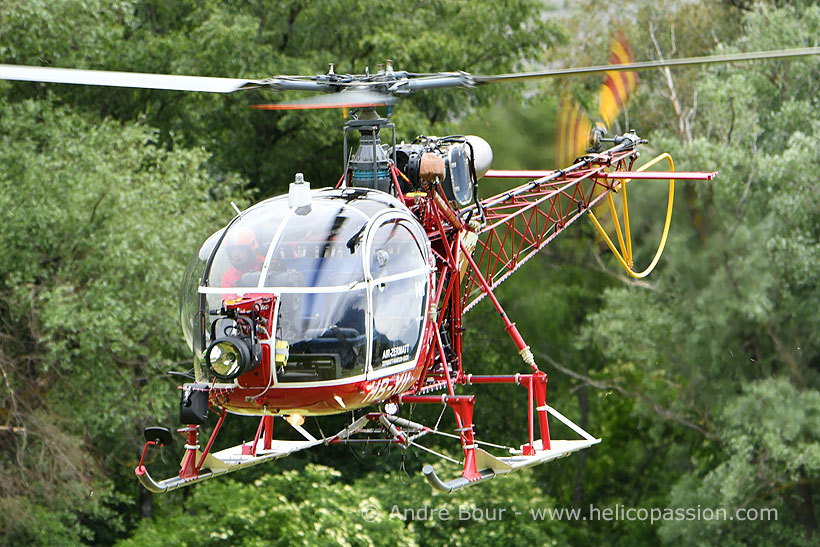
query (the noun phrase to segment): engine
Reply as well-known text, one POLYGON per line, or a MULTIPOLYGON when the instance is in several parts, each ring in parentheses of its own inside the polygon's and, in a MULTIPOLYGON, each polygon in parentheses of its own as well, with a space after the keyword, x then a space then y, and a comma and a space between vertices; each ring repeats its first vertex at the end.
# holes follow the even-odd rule
POLYGON ((416 138, 412 144, 401 143, 395 147, 396 166, 410 180, 410 190, 420 190, 423 184, 420 175, 424 155, 431 153, 444 160, 444 179, 439 181, 447 198, 461 206, 469 205, 474 199, 477 180, 488 171, 492 161, 492 149, 483 138, 472 136, 427 137, 423 136, 416 138))

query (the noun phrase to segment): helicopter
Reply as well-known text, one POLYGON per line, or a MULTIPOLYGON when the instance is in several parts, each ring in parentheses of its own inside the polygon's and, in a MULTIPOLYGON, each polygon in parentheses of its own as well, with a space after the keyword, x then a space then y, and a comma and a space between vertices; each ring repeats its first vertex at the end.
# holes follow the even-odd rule
POLYGON ((193 360, 193 377, 180 387, 180 433, 186 441, 178 475, 154 480, 144 463, 149 448, 173 443, 170 429, 149 426, 135 476, 149 492, 166 492, 321 445, 379 443, 423 450, 462 466, 460 475, 444 481, 429 464, 422 471, 431 486, 445 493, 572 454, 602 442, 546 403, 547 374, 539 368, 531 350, 493 291, 580 217, 588 217, 631 277, 647 276, 658 262, 669 232, 675 180, 710 181, 717 172, 675 172, 672 157, 665 153, 638 166, 639 146, 647 142, 632 131, 607 139, 604 126, 583 123, 578 116, 571 122, 584 145, 571 144, 567 168, 543 170, 492 170, 492 148, 481 136, 419 136, 409 143, 399 142, 389 113, 398 100, 418 92, 589 73, 629 73, 650 68, 816 55, 820 47, 658 61, 628 62, 589 67, 483 76, 460 72, 418 73, 395 70, 389 61, 377 73, 336 74, 332 64, 326 74, 253 80, 0 65, 0 79, 227 94, 257 88, 318 93, 304 100, 258 106, 259 110, 342 108, 350 113, 344 125, 344 165, 337 183, 316 189, 297 172, 287 194, 269 198, 242 211, 207 239, 194 254, 182 278, 180 323, 193 360), (472 375, 463 358, 463 315, 486 297, 491 303, 523 364, 523 373, 472 375), (514 384, 527 390, 527 437, 518 447, 502 446, 476 438, 474 412, 476 397, 455 389, 480 384, 514 384), (628 222, 627 183, 636 180, 668 180, 670 190, 659 249, 646 270, 635 269, 628 222), (259 419, 254 440, 218 451, 213 447, 229 413, 259 419), (433 404, 452 411, 457 428, 451 433, 398 416, 403 405, 433 404), (337 433, 317 437, 302 427, 305 417, 342 414, 366 411, 337 433), (607 205, 615 212, 613 194, 621 195, 623 224, 616 223, 617 248, 596 216, 596 207, 607 205), (458 461, 418 443, 429 434, 457 440, 464 457, 458 461), (479 199, 478 185, 480 178, 521 181, 496 195, 479 199), (302 437, 296 441, 273 438, 276 416, 302 437), (549 433, 550 417, 568 427, 578 439, 553 439, 549 433), (219 416, 207 440, 201 430, 211 411, 219 416), (649 170, 666 161, 667 171, 649 170))

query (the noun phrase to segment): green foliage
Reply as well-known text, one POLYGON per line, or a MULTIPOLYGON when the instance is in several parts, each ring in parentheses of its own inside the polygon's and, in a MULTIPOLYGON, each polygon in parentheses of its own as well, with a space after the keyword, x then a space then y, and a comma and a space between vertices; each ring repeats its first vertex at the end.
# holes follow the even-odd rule
POLYGON ((702 544, 741 545, 756 543, 765 537, 786 545, 813 545, 810 530, 817 529, 811 509, 812 485, 816 484, 820 475, 820 394, 815 391, 799 391, 785 379, 770 379, 755 384, 725 408, 720 417, 723 446, 722 463, 700 477, 686 477, 672 489, 671 505, 678 507, 697 507, 726 510, 728 518, 670 521, 663 523, 660 534, 669 544, 678 545, 702 544), (759 520, 747 516, 762 515, 759 520), (804 527, 805 533, 795 532, 804 527))
MULTIPOLYGON (((690 127, 692 140, 662 135, 653 139, 653 147, 673 153, 678 169, 720 169, 720 176, 710 185, 686 185, 678 190, 678 209, 664 267, 650 288, 636 285, 607 290, 602 307, 589 318, 580 343, 600 347, 610 364, 595 376, 636 394, 643 415, 654 413, 710 440, 708 444, 689 442, 692 456, 671 493, 672 507, 774 507, 779 513, 778 523, 762 522, 673 521, 664 523, 662 538, 674 544, 809 542, 817 527, 815 480, 811 475, 816 440, 811 427, 817 393, 820 352, 815 326, 818 294, 817 260, 818 256, 818 184, 813 175, 820 166, 814 144, 818 138, 816 104, 816 60, 795 63, 771 62, 742 67, 712 67, 698 82, 698 114, 690 127), (754 384, 747 394, 738 396, 741 385, 754 384)), ((816 28, 818 10, 762 7, 745 17, 743 47, 759 49, 800 46, 809 41, 802 29, 816 28)))
POLYGON ((0 273, 3 347, 0 357, 6 389, 0 392, 0 422, 20 429, 17 434, 6 431, 0 458, 5 464, 0 475, 6 508, 3 528, 21 541, 36 532, 40 542, 61 523, 68 527, 56 536, 69 541, 78 534, 94 538, 76 517, 84 511, 100 515, 99 499, 114 503, 111 480, 127 471, 137 449, 138 424, 165 418, 172 413, 174 400, 167 398, 169 382, 155 380, 187 354, 180 343, 174 310, 177 302, 177 279, 192 248, 231 210, 225 200, 216 198, 202 165, 207 156, 198 150, 166 151, 156 145, 156 131, 108 120, 97 124, 45 101, 26 101, 2 107, 0 115, 0 203, 5 225, 0 237, 0 273), (54 511, 53 526, 28 527, 31 516, 21 508, 29 504, 54 511))
MULTIPOLYGON (((528 540, 541 544, 560 545, 566 542, 567 526, 563 523, 533 518, 532 510, 546 510, 554 507, 554 503, 540 492, 528 471, 493 480, 479 488, 469 488, 449 495, 433 492, 426 482, 417 477, 411 483, 394 473, 384 475, 375 473, 350 483, 341 481, 339 470, 312 464, 301 469, 268 475, 250 484, 244 484, 230 479, 196 486, 181 507, 175 507, 153 522, 145 521, 132 537, 117 545, 224 545, 470 545, 478 543, 486 545, 509 545, 511 541, 528 540)), ((441 473, 452 473, 454 466, 450 466, 441 473)))
MULTIPOLYGON (((283 74, 315 74, 325 71, 328 63, 336 63, 336 73, 362 73, 392 58, 397 69, 419 72, 464 70, 476 73, 510 72, 523 60, 543 52, 561 34, 555 24, 538 16, 539 4, 532 0, 490 3, 467 0, 411 4, 382 0, 365 2, 311 1, 221 3, 217 2, 177 2, 169 4, 151 1, 112 3, 71 0, 59 6, 48 2, 14 4, 4 11, 0 43, 0 58, 4 62, 144 72, 251 78, 263 78, 283 74)), ((164 146, 205 147, 214 155, 208 166, 219 175, 238 171, 267 193, 283 189, 296 171, 304 171, 307 179, 322 187, 338 180, 342 117, 339 111, 260 112, 248 109, 249 105, 296 98, 304 95, 276 95, 255 91, 225 97, 206 94, 16 84, 10 97, 42 96, 45 87, 75 107, 128 120, 142 119, 159 129, 164 146)), ((460 90, 420 94, 396 107, 396 120, 408 136, 431 132, 434 123, 450 121, 472 106, 487 104, 506 92, 502 85, 476 93, 460 90)))
POLYGON ((361 487, 338 482, 339 472, 327 467, 311 465, 300 470, 268 475, 250 484, 244 484, 230 479, 205 483, 194 488, 181 507, 175 507, 172 513, 155 522, 145 521, 133 537, 118 544, 122 546, 161 545, 391 545, 414 545, 414 541, 405 534, 403 522, 382 517, 369 521, 361 516, 378 501, 361 487))
MULTIPOLYGON (((0 82, 0 286, 0 542, 11 544, 409 544, 539 543, 566 544, 814 544, 817 538, 820 335, 815 325, 820 298, 820 189, 815 175, 820 169, 817 59, 805 59, 645 73, 621 125, 635 127, 652 141, 645 151, 671 151, 679 170, 720 170, 713 183, 678 183, 672 232, 662 264, 649 280, 628 283, 580 222, 501 286, 498 296, 550 376, 548 402, 605 441, 570 458, 445 496, 434 492, 414 469, 431 460, 417 450, 407 457, 411 481, 399 471, 400 455, 358 462, 344 449, 321 449, 154 499, 154 519, 140 520, 134 469, 142 426, 175 422, 174 385, 163 372, 190 366, 176 324, 177 284, 189 254, 231 215, 230 199, 241 201, 278 189, 300 170, 318 187, 335 181, 339 171, 341 113, 257 113, 246 106, 272 99, 258 91, 229 96, 0 82), (778 521, 665 520, 661 525, 630 521, 553 521, 532 519, 530 509, 589 507, 775 509, 778 521), (475 509, 495 511, 496 520, 473 518, 475 509)), ((0 12, 0 62, 249 78, 321 72, 330 60, 338 72, 360 72, 391 57, 398 69, 503 72, 544 61, 572 66, 604 63, 615 28, 626 32, 638 59, 812 45, 820 30, 820 8, 808 2, 649 2, 574 5, 568 25, 576 42, 544 54, 564 33, 535 1, 488 2, 243 2, 239 3, 71 0, 8 2, 0 12)), ((401 139, 417 133, 477 132, 494 144, 497 167, 549 168, 556 87, 569 86, 594 110, 598 76, 540 86, 526 102, 505 86, 420 94, 394 108, 401 139)), ((494 311, 485 302, 466 317, 465 364, 473 374, 525 371, 494 311)), ((518 386, 459 388, 479 395, 476 413, 478 439, 518 445, 525 436, 526 392, 518 386)), ((637 256, 653 251, 665 189, 635 183, 629 189, 637 256)), ((435 422, 439 409, 415 409, 412 419, 435 422)), ((167 452, 151 462, 152 469, 176 466, 167 452)), ((457 465, 436 468, 443 477, 457 474, 457 465)), ((457 447, 424 442, 457 457, 457 447)), ((552 420, 555 437, 574 435, 552 420)), ((249 434, 233 424, 227 437, 249 434)), ((454 427, 449 413, 441 427, 454 427)))

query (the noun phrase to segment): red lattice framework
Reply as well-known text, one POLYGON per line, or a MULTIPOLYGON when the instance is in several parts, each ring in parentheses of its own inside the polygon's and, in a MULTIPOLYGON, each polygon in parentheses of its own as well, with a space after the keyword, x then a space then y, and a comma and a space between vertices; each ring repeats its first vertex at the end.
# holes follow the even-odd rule
MULTIPOLYGON (((479 236, 473 256, 478 269, 494 290, 501 283, 566 228, 605 197, 607 193, 621 182, 606 175, 610 172, 630 170, 638 155, 635 149, 586 156, 569 168, 555 171, 487 171, 486 178, 531 178, 529 182, 481 202, 479 207, 473 207, 475 213, 483 210, 484 224, 478 231, 479 236)), ((462 308, 465 313, 487 294, 474 271, 468 268, 462 285, 462 308)))

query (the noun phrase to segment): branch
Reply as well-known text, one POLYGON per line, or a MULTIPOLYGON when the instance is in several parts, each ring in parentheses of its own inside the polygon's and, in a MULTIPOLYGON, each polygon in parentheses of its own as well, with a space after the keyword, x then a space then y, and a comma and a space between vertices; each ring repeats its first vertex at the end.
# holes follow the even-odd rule
POLYGON ((774 343, 777 354, 783 362, 787 365, 791 372, 791 381, 798 387, 803 387, 804 384, 800 365, 794 355, 777 335, 771 325, 767 324, 765 327, 765 331, 774 343))
POLYGON ((598 266, 598 271, 607 275, 619 281, 625 285, 653 291, 658 291, 657 287, 654 284, 642 279, 635 279, 623 274, 623 270, 619 268, 619 273, 614 273, 609 269, 606 266, 601 259, 599 254, 594 253, 594 258, 598 266))
MULTIPOLYGON (((738 202, 736 209, 736 214, 740 214, 742 206, 748 195, 751 185, 753 181, 753 171, 750 171, 747 180, 744 190, 738 202)), ((737 228, 740 224, 738 223, 733 230, 737 228)))
POLYGON ((582 382, 587 385, 602 390, 613 390, 629 398, 641 400, 650 407, 650 409, 662 418, 673 422, 697 432, 704 437, 714 442, 719 442, 719 438, 713 433, 679 415, 642 393, 638 393, 627 390, 621 386, 593 379, 587 376, 574 371, 560 364, 542 352, 535 352, 539 359, 543 359, 559 371, 582 382))
MULTIPOLYGON (((678 119, 678 132, 681 143, 686 142, 686 137, 691 134, 687 126, 686 119, 683 113, 669 67, 664 67, 659 70, 664 74, 670 94, 669 99, 672 103, 675 112, 678 119)), ((659 60, 664 60, 663 54, 655 35, 655 29, 654 24, 650 23, 649 27, 650 37, 654 45, 659 60)), ((671 32, 673 44, 671 55, 674 55, 676 49, 675 42, 674 27, 671 32)), ((691 136, 689 141, 691 144, 691 136)))
MULTIPOLYGON (((2 354, 0 354, 0 372, 2 375, 10 397, 11 407, 11 414, 3 427, 0 430, 10 430, 17 432, 18 427, 10 427, 9 425, 12 415, 17 423, 22 423, 19 416, 15 394, 10 382, 5 368, 2 363, 2 354)), ((25 432, 24 426, 21 431, 25 432)))

